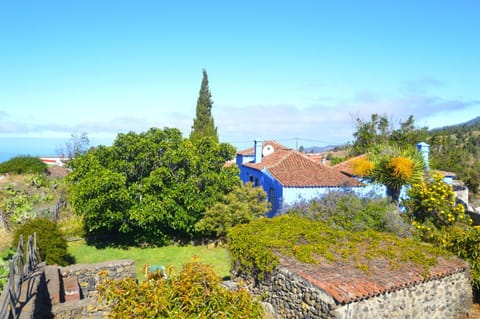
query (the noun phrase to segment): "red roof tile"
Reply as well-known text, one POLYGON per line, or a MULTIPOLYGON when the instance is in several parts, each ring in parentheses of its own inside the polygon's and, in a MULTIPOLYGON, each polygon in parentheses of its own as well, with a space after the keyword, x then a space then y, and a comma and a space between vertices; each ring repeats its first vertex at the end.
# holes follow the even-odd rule
POLYGON ((276 178, 284 187, 337 187, 341 186, 350 187, 363 186, 363 184, 355 179, 345 176, 338 171, 330 167, 325 166, 311 159, 302 153, 289 149, 278 149, 271 154, 263 157, 261 163, 244 163, 243 165, 260 171, 266 168, 270 174, 276 178))
POLYGON ((292 258, 284 256, 280 256, 280 265, 287 268, 291 272, 304 279, 328 294, 338 302, 342 304, 350 303, 404 288, 413 286, 427 281, 445 277, 457 273, 462 272, 468 269, 468 264, 464 261, 458 258, 453 257, 448 259, 439 258, 437 265, 432 267, 428 277, 423 275, 423 268, 415 265, 401 265, 393 270, 387 260, 372 260, 369 264, 369 269, 368 273, 364 272, 357 268, 346 263, 339 263, 328 262, 316 264, 307 264, 301 263, 292 258))
POLYGON ((319 153, 304 153, 304 155, 318 163, 322 163, 324 159, 325 158, 323 154, 319 153))

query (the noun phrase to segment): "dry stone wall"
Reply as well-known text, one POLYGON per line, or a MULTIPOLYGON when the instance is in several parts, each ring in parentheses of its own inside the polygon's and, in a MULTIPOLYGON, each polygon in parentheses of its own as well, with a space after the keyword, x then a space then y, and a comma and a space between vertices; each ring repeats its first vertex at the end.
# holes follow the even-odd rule
POLYGON ((267 276, 260 282, 256 282, 250 277, 243 276, 243 280, 246 284, 249 291, 271 305, 277 318, 342 319, 354 318, 359 319, 382 318, 437 319, 453 319, 465 317, 472 303, 472 294, 470 282, 470 276, 468 270, 441 278, 434 279, 409 287, 402 288, 346 304, 340 304, 331 296, 308 281, 302 278, 283 267, 278 267, 274 272, 267 276))
POLYGON ((55 319, 76 319, 84 318, 88 319, 97 318, 103 318, 107 316, 110 310, 108 306, 101 303, 97 300, 98 295, 97 286, 100 280, 100 273, 105 273, 108 279, 136 278, 136 268, 134 260, 116 260, 101 263, 89 264, 80 264, 64 267, 60 267, 60 272, 63 278, 77 276, 81 291, 81 295, 82 299, 80 301, 63 303, 54 306, 52 310, 55 319))
POLYGON ((112 279, 136 278, 135 260, 115 260, 100 263, 90 264, 79 264, 59 268, 61 274, 64 279, 72 276, 76 276, 80 285, 83 297, 91 297, 97 295, 96 287, 100 279, 100 273, 103 272, 107 274, 107 278, 112 279))

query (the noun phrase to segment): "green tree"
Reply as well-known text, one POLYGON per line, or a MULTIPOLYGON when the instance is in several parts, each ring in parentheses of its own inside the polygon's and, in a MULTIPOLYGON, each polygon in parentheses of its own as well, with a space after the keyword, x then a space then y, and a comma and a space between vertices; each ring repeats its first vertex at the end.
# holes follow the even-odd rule
POLYGON ((480 184, 480 175, 479 171, 480 165, 479 157, 480 141, 480 136, 478 133, 478 127, 465 127, 461 126, 432 131, 428 141, 430 145, 430 162, 432 168, 455 172, 457 174, 457 178, 465 182, 469 189, 473 193, 478 193, 478 188, 480 184))
POLYGON ((209 236, 224 237, 230 228, 238 224, 248 223, 254 219, 264 215, 268 212, 268 204, 266 200, 266 194, 261 188, 253 187, 250 183, 244 185, 240 184, 235 187, 232 192, 226 194, 222 200, 211 207, 206 211, 205 215, 195 226, 198 231, 209 236))
POLYGON ((71 134, 70 139, 66 141, 64 145, 57 148, 56 153, 60 156, 70 158, 74 158, 78 156, 87 152, 90 146, 90 141, 86 132, 80 133, 75 132, 71 134))
POLYGON ((410 116, 405 122, 399 121, 399 128, 395 129, 392 124, 385 115, 372 114, 370 121, 365 121, 359 118, 356 121, 356 130, 353 135, 355 139, 352 146, 351 155, 356 156, 369 152, 372 147, 383 144, 394 144, 401 148, 404 148, 418 143, 425 140, 427 136, 427 127, 419 128, 415 127, 414 117, 410 116))
POLYGON ((159 245, 168 243, 172 240, 190 239, 196 236, 194 226, 203 216, 205 211, 229 192, 239 183, 238 170, 235 166, 225 167, 226 160, 234 156, 234 149, 231 145, 216 142, 213 137, 204 137, 194 144, 191 140, 183 138, 181 132, 177 129, 167 128, 163 129, 153 128, 146 132, 138 134, 133 132, 118 135, 111 147, 98 147, 72 161, 73 172, 68 176, 72 200, 72 206, 77 214, 82 215, 89 234, 115 234, 135 241, 159 245))
POLYGON ((68 175, 67 180, 70 186, 69 190, 71 203, 76 213, 84 218, 84 223, 87 233, 92 234, 99 234, 113 232, 122 228, 128 221, 127 211, 131 204, 131 199, 127 187, 125 175, 111 170, 106 167, 102 166, 99 160, 96 156, 95 152, 91 152, 76 158, 72 162, 74 169, 71 174, 68 175))
POLYGON ((196 108, 196 116, 194 120, 190 137, 191 141, 197 141, 203 137, 212 137, 218 142, 217 128, 215 127, 214 120, 212 114, 212 108, 213 102, 211 98, 211 93, 209 87, 208 76, 206 70, 203 70, 203 77, 200 90, 196 108))
POLYGON ((426 141, 428 134, 428 128, 424 127, 419 128, 415 127, 414 118, 411 114, 408 119, 404 122, 400 121, 399 124, 399 128, 392 131, 390 137, 391 142, 401 147, 406 147, 417 144, 422 141, 426 141))
POLYGON ((352 155, 359 155, 368 152, 369 149, 375 145, 385 143, 388 141, 388 137, 390 133, 390 124, 386 116, 382 116, 377 114, 372 114, 370 121, 365 121, 359 118, 356 119, 356 131, 353 135, 355 140, 352 146, 352 155))

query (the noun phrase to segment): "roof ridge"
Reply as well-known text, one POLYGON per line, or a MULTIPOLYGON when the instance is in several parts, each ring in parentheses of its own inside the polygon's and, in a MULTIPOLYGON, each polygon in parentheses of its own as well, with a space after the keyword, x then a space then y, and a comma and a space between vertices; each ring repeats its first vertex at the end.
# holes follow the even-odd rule
POLYGON ((274 168, 280 165, 285 160, 289 157, 292 156, 293 152, 297 152, 296 151, 289 149, 284 149, 282 150, 289 151, 277 161, 276 162, 275 164, 268 166, 268 168, 274 168))

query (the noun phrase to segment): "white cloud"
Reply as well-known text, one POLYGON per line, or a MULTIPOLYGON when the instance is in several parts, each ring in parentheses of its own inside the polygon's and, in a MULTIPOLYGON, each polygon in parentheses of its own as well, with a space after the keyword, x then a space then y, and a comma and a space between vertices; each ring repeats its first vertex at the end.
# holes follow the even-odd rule
MULTIPOLYGON (((459 123, 466 121, 480 114, 474 115, 467 111, 479 105, 479 101, 464 101, 419 94, 385 97, 373 92, 362 91, 354 94, 349 99, 318 99, 317 103, 305 108, 294 105, 253 105, 242 107, 217 106, 214 116, 219 129, 220 137, 227 141, 236 142, 243 142, 261 139, 293 140, 298 137, 310 140, 312 144, 338 144, 352 141, 355 128, 356 119, 369 120, 371 115, 375 113, 387 116, 395 127, 401 121, 407 120, 409 116, 413 115, 417 126, 425 126, 428 122, 437 123, 428 119, 448 114, 455 114, 457 118, 464 118, 459 123)), ((425 80, 428 85, 436 85, 436 82, 429 83, 425 80)), ((446 122, 442 125, 458 124, 446 122)))

